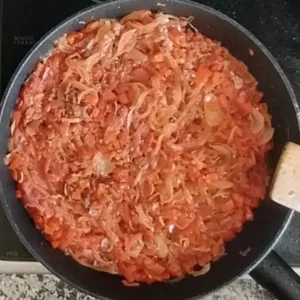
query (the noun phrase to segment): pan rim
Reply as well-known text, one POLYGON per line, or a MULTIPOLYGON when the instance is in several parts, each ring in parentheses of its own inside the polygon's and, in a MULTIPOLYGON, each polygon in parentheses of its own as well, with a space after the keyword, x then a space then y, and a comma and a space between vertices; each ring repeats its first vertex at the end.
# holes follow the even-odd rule
MULTIPOLYGON (((276 60, 266 47, 249 31, 237 22, 226 15, 208 6, 188 0, 161 0, 159 4, 177 3, 187 5, 191 5, 214 15, 220 19, 232 25, 245 35, 249 37, 252 42, 258 46, 274 67, 285 85, 291 99, 297 119, 298 129, 300 129, 299 116, 300 118, 300 109, 296 99, 296 96, 291 84, 283 70, 276 60)), ((23 68, 31 57, 39 48, 42 44, 48 40, 60 30, 75 19, 79 20, 86 14, 98 9, 99 7, 103 8, 108 7, 117 3, 124 4, 131 2, 131 0, 114 0, 103 3, 100 3, 90 6, 75 13, 65 19, 55 26, 42 37, 29 51, 18 65, 9 82, 2 97, 0 116, 0 126, 3 120, 4 108, 9 104, 8 101, 11 90, 15 84, 15 82, 23 68)), ((85 293, 93 296, 97 298, 100 297, 99 294, 88 291, 84 288, 79 287, 59 272, 54 270, 35 250, 20 231, 18 225, 13 221, 13 217, 10 209, 4 199, 5 196, 3 192, 2 182, 0 179, 0 187, 1 203, 11 225, 21 241, 32 255, 41 263, 53 274, 60 278, 69 285, 85 293)), ((212 293, 217 291, 232 283, 243 275, 252 271, 272 250, 285 231, 289 224, 294 213, 292 210, 289 210, 281 228, 273 238, 272 242, 259 254, 256 260, 252 262, 250 266, 246 268, 241 272, 229 280, 208 292, 204 293, 200 296, 204 298, 212 293)), ((187 299, 194 300, 199 299, 199 296, 195 296, 187 299)), ((47 55, 47 52, 42 55, 47 55)))

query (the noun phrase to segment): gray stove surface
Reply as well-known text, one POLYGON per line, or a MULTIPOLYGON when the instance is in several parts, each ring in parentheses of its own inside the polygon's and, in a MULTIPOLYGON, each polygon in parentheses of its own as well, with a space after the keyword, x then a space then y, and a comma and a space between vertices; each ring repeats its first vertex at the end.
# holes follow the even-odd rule
POLYGON ((275 248, 279 255, 280 254, 291 266, 296 267, 300 267, 300 215, 299 213, 295 213, 293 217, 291 222, 286 231, 277 244, 275 248))

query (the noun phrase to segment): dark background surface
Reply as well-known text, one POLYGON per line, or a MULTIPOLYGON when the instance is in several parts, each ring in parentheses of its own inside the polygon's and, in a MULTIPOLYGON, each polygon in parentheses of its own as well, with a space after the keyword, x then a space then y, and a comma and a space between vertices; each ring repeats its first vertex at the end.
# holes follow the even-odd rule
MULTIPOLYGON (((300 99, 300 1, 295 0, 198 0, 198 2, 212 7, 230 16, 249 30, 268 48, 278 61, 288 76, 296 93, 297 98, 300 99)), ((1 95, 18 64, 27 52, 47 31, 70 15, 81 9, 102 1, 82 0, 2 0, 0 8, 0 34, 1 39, 0 58, 1 71, 0 76, 1 95)), ((32 260, 32 258, 21 244, 9 225, 4 214, 0 208, 0 259, 11 260, 32 260)), ((276 247, 278 252, 293 266, 300 266, 300 214, 295 214, 291 224, 276 247)))

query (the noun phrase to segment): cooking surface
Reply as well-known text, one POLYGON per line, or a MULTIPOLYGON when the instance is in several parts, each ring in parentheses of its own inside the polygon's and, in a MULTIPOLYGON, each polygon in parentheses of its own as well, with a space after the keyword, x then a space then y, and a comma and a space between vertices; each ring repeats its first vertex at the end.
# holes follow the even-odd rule
MULTIPOLYGON (((256 37, 262 41, 273 54, 286 72, 295 90, 297 96, 300 100, 300 25, 298 21, 298 17, 300 10, 300 2, 296 0, 208 0, 198 1, 217 9, 231 17, 251 31, 256 37)), ((22 58, 27 52, 47 31, 70 15, 81 9, 102 1, 82 0, 25 0, 12 0, 8 1, 0 0, 1 4, 0 18, 1 42, 0 56, 1 62, 0 86, 2 94, 13 72, 22 58)), ((11 228, 2 210, 0 208, 0 260, 28 261, 33 259, 21 244, 11 228)), ((300 215, 296 213, 290 226, 277 246, 278 251, 292 266, 300 266, 300 246, 298 242, 300 238, 300 215)))

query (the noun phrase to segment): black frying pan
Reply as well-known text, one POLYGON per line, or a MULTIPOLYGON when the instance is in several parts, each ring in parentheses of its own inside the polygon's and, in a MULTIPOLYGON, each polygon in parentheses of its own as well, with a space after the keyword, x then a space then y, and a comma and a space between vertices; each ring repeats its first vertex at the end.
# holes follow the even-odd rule
POLYGON ((35 226, 21 203, 15 196, 15 184, 8 169, 3 163, 3 158, 7 152, 11 114, 13 110, 21 87, 26 78, 40 59, 47 54, 59 37, 65 33, 80 29, 83 25, 78 21, 89 21, 102 18, 119 18, 135 10, 143 9, 160 10, 179 16, 195 16, 193 24, 204 34, 223 43, 236 57, 244 62, 258 81, 260 90, 264 93, 264 101, 268 104, 275 128, 275 148, 270 157, 270 165, 271 169, 275 167, 283 146, 287 141, 300 142, 299 126, 296 114, 299 110, 293 90, 282 70, 264 46, 246 30, 229 18, 210 8, 189 1, 175 0, 122 0, 107 3, 87 9, 71 17, 52 30, 30 52, 20 65, 11 80, 5 93, 0 114, 0 191, 2 204, 9 220, 20 239, 34 257, 53 273, 63 280, 82 291, 98 297, 113 299, 146 299, 164 300, 191 299, 206 295, 236 279, 243 274, 249 272, 251 276, 268 289, 279 299, 286 300, 300 300, 300 279, 291 269, 276 253, 271 250, 287 226, 292 216, 291 211, 271 201, 263 201, 255 213, 255 221, 245 224, 243 231, 233 240, 227 244, 226 250, 227 254, 212 265, 211 271, 201 277, 187 277, 178 282, 158 283, 150 285, 143 284, 139 287, 131 288, 123 286, 120 277, 96 271, 82 266, 58 250, 54 250, 35 226), (249 49, 253 50, 254 56, 249 55, 249 49))

